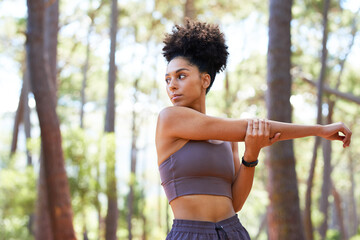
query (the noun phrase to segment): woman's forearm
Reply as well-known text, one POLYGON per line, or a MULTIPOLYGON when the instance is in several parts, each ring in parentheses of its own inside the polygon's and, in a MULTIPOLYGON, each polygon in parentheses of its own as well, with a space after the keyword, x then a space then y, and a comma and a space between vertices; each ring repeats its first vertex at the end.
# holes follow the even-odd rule
MULTIPOLYGON (((347 147, 350 145, 351 141, 352 132, 346 125, 341 122, 334 123, 325 125, 304 125, 274 121, 267 120, 270 124, 270 132, 269 137, 273 142, 292 139, 305 137, 312 136, 318 136, 324 138, 328 140, 337 140, 343 142, 343 147, 347 147), (276 139, 274 138, 276 135, 276 139)), ((255 126, 257 121, 260 124, 261 121, 254 120, 255 126)))
POLYGON ((233 201, 233 205, 235 212, 239 212, 243 206, 251 190, 253 183, 254 175, 255 171, 255 167, 245 167, 245 166, 241 164, 237 177, 232 186, 233 201))
POLYGON ((279 141, 305 137, 312 136, 319 136, 323 127, 320 125, 301 125, 297 124, 272 121, 269 120, 271 126, 270 137, 271 139, 276 133, 280 133, 279 140, 279 141))

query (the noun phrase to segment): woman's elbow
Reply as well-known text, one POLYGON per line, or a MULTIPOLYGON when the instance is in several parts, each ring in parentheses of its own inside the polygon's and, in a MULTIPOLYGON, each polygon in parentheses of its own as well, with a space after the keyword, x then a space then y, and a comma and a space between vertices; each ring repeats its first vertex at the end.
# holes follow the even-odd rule
POLYGON ((239 203, 233 201, 233 207, 235 212, 237 213, 237 212, 241 211, 241 210, 243 206, 243 204, 239 203))

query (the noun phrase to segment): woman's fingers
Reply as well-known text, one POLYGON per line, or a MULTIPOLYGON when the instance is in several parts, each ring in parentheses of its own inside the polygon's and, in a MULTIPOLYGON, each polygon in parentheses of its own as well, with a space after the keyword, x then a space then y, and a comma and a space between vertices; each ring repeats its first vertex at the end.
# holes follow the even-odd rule
POLYGON ((259 129, 259 123, 258 119, 254 119, 253 122, 253 135, 257 135, 257 133, 259 129))
POLYGON ((264 134, 266 138, 269 138, 270 134, 270 123, 266 118, 264 121, 264 134))
POLYGON ((352 133, 342 122, 343 127, 343 131, 342 131, 345 136, 343 140, 343 147, 347 147, 349 146, 351 142, 351 137, 352 133))
POLYGON ((252 119, 248 120, 247 134, 246 132, 247 135, 251 135, 253 130, 253 120, 252 119))
POLYGON ((332 137, 333 139, 331 140, 339 140, 343 142, 343 146, 344 148, 349 146, 351 142, 351 138, 352 134, 351 130, 345 126, 346 125, 340 122, 341 123, 336 123, 337 127, 337 131, 332 137), (341 132, 343 135, 338 134, 341 132))
POLYGON ((270 143, 272 144, 278 141, 280 138, 281 133, 276 133, 273 138, 270 139, 270 143))
POLYGON ((263 136, 265 132, 265 124, 263 119, 259 119, 258 122, 259 120, 259 129, 258 134, 261 136, 263 136))

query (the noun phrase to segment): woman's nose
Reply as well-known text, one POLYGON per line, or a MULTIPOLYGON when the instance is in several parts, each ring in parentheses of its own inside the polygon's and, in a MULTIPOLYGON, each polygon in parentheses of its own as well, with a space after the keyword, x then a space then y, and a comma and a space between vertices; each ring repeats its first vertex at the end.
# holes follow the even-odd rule
POLYGON ((169 89, 176 89, 177 87, 176 80, 172 78, 170 81, 169 85, 169 89))

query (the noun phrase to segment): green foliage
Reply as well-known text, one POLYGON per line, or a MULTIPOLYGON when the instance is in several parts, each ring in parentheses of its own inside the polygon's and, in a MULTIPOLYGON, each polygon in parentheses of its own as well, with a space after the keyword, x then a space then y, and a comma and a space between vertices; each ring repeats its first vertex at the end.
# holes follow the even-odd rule
POLYGON ((29 234, 28 226, 30 214, 33 214, 35 208, 36 180, 33 167, 29 167, 21 171, 13 168, 1 169, 0 173, 0 233, 1 239, 32 239, 29 234))
MULTIPOLYGON (((133 184, 134 197, 133 202, 133 217, 136 218, 141 218, 143 212, 145 208, 145 200, 143 195, 144 193, 144 186, 137 180, 133 178, 134 183, 133 184)), ((127 216, 129 212, 129 209, 125 206, 128 206, 128 195, 127 195, 123 197, 124 199, 124 209, 120 211, 120 214, 124 216, 127 216)))
POLYGON ((100 150, 102 146, 98 141, 89 136, 89 134, 84 129, 74 128, 67 131, 63 131, 63 142, 64 156, 66 160, 67 173, 69 182, 72 201, 73 211, 76 217, 78 224, 87 228, 89 234, 98 234, 95 227, 89 228, 89 226, 97 226, 99 223, 94 222, 92 216, 101 209, 99 201, 99 195, 104 194, 105 190, 103 178, 100 174, 100 159, 99 159, 101 152, 100 150))
MULTIPOLYGON (((266 117, 265 112, 265 102, 266 80, 266 60, 265 56, 259 54, 255 54, 239 63, 235 71, 228 73, 229 84, 228 82, 229 89, 228 92, 223 88, 217 91, 212 90, 208 95, 207 103, 211 109, 215 109, 224 111, 224 113, 231 113, 231 115, 227 114, 230 117, 238 118, 241 117, 254 117, 256 116, 264 118, 266 117), (223 98, 219 100, 219 96, 223 96, 223 98)), ((223 85, 225 85, 225 80, 223 80, 223 85)), ((216 81, 221 81, 221 79, 217 79, 216 81)))
POLYGON ((341 236, 340 232, 338 230, 330 229, 329 229, 326 234, 326 239, 329 240, 338 240, 342 239, 341 236))
POLYGON ((360 234, 357 234, 357 235, 350 238, 349 240, 360 240, 360 234))

